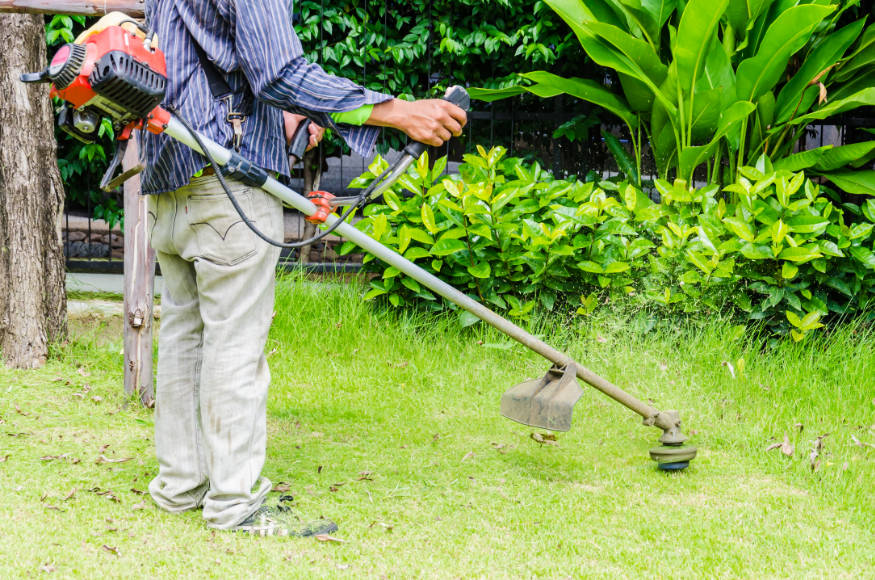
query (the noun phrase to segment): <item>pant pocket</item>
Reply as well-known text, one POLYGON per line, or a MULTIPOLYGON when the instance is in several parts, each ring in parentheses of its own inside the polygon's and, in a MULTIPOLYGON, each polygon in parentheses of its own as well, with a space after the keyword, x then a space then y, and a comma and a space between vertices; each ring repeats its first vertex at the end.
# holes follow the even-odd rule
MULTIPOLYGON (((197 257, 221 265, 235 265, 255 254, 256 250, 255 235, 243 221, 225 193, 210 193, 208 194, 191 194, 188 199, 188 222, 194 233, 197 244, 197 257)), ((234 193, 235 198, 250 221, 256 221, 252 209, 251 193, 247 188, 234 193)))
POLYGON ((152 248, 156 250, 164 251, 165 241, 161 240, 156 227, 158 223, 159 207, 159 200, 158 195, 167 195, 165 194, 148 195, 147 202, 146 230, 149 242, 152 248))

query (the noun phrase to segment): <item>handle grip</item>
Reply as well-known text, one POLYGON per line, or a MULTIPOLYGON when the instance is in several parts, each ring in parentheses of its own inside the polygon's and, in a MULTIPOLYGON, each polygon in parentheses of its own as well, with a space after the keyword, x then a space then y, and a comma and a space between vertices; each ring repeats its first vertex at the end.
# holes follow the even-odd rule
MULTIPOLYGON (((470 97, 466 89, 461 86, 456 85, 451 87, 447 90, 443 99, 453 104, 466 111, 470 108, 470 97)), ((415 158, 419 158, 426 150, 428 145, 418 142, 411 142, 405 147, 404 152, 415 158)))
POLYGON ((20 74, 20 81, 24 83, 29 83, 52 82, 52 78, 49 73, 49 68, 47 67, 41 71, 29 73, 24 73, 20 74))
POLYGON ((304 119, 298 125, 287 150, 288 155, 295 158, 295 162, 301 160, 309 144, 310 136, 309 131, 309 127, 311 123, 310 119, 304 119))

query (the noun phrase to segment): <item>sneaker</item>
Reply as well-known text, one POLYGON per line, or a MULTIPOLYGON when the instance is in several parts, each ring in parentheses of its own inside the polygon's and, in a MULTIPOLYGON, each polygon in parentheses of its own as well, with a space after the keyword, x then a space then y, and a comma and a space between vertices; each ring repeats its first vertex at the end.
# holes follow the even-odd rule
POLYGON ((259 536, 279 536, 306 537, 323 534, 329 534, 337 531, 338 527, 332 520, 322 519, 309 522, 303 521, 287 507, 275 507, 263 505, 231 530, 259 536))

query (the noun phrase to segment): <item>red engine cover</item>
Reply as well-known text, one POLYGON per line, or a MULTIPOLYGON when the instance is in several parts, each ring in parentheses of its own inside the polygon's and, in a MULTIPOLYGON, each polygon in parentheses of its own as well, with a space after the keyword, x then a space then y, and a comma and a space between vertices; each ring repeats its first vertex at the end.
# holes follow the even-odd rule
POLYGON ((89 78, 97 61, 111 51, 119 51, 124 52, 161 75, 166 76, 166 65, 163 52, 159 50, 151 51, 145 47, 142 40, 119 26, 111 26, 89 38, 84 42, 88 52, 84 63, 78 75, 72 83, 64 89, 59 90, 52 86, 51 96, 57 96, 68 102, 75 108, 86 106, 97 96, 90 85, 89 78))

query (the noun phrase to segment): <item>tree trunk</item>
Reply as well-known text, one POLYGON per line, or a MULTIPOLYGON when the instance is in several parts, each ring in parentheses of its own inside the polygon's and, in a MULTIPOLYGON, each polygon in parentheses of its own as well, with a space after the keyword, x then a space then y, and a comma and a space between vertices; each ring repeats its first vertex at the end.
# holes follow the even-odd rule
POLYGON ((63 337, 66 332, 65 268, 61 232, 61 219, 63 207, 63 188, 57 165, 53 118, 48 84, 26 85, 19 81, 19 74, 43 69, 47 62, 43 16, 5 14, 0 16, 0 106, 0 350, 7 365, 18 368, 35 368, 45 364, 50 343, 63 337))

